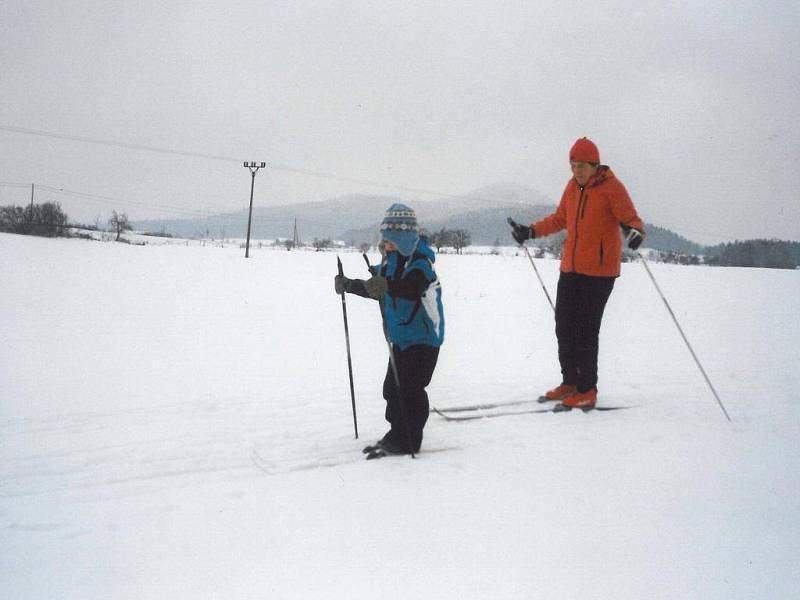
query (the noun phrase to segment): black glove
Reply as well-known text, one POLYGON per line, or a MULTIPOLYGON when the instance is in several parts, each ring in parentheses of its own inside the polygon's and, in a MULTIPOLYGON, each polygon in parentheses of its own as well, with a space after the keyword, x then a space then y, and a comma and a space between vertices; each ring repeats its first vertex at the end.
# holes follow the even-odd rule
POLYGON ((349 279, 343 275, 335 275, 335 289, 336 293, 340 295, 348 291, 348 287, 352 280, 349 279))
POLYGON ((388 289, 388 283, 385 277, 379 275, 375 275, 364 282, 365 289, 371 298, 378 299, 387 293, 388 289))
POLYGON ((512 228, 512 236, 519 244, 523 244, 526 240, 535 238, 535 233, 532 227, 526 225, 522 225, 515 222, 510 218, 507 219, 512 228))
POLYGON ((644 240, 644 236, 642 232, 635 228, 623 226, 623 230, 627 244, 628 248, 632 250, 636 251, 644 240))

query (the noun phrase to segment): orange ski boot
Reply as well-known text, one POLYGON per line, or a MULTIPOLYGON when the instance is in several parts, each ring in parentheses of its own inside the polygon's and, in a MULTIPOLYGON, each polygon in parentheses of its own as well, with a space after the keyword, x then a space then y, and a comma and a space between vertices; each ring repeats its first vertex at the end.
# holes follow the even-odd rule
POLYGON ((595 407, 597 399, 597 392, 595 389, 591 389, 585 392, 576 392, 562 401, 563 406, 570 408, 590 409, 595 407))
POLYGON ((562 384, 548 391, 542 396, 539 397, 539 402, 555 401, 556 402, 563 401, 567 398, 576 393, 577 389, 576 386, 567 384, 562 384))

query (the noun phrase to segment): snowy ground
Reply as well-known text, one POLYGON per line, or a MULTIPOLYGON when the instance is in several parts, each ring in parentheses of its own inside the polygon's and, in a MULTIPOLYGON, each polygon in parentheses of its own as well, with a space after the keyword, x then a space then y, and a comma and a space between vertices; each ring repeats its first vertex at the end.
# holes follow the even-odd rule
MULTIPOLYGON (((798 363, 800 272, 650 265, 734 421, 726 422, 641 264, 625 264, 606 313, 601 340, 600 403, 632 408, 602 413, 527 414, 456 423, 431 415, 419 457, 363 461, 359 448, 384 434, 380 388, 387 357, 376 304, 348 296, 360 439, 354 440, 340 299, 332 291, 335 254, 256 249, 246 261, 238 247, 139 246, 71 240, 49 240, 0 234, 0 597, 12 599, 331 599, 641 598, 794 599, 800 589, 797 561, 800 551, 800 374, 798 363)), ((438 264, 447 312, 447 339, 430 392, 433 405, 442 406, 531 398, 558 381, 552 314, 525 255, 442 257, 438 264)), ((544 259, 537 266, 554 294, 558 262, 544 259)), ((365 273, 359 253, 341 253, 347 274, 365 273)))

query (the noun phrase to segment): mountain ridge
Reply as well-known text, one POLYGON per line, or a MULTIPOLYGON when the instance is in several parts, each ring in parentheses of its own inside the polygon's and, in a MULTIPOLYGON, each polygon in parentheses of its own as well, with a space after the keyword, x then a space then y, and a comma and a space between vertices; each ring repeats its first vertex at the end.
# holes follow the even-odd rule
MULTIPOLYGON (((355 246, 364 243, 375 244, 378 239, 380 221, 386 208, 395 203, 407 203, 415 209, 423 232, 428 234, 444 229, 463 229, 469 231, 473 246, 512 243, 506 219, 510 216, 519 222, 532 223, 555 211, 556 203, 535 189, 515 184, 498 183, 458 195, 444 196, 436 200, 407 201, 398 196, 354 193, 316 201, 254 208, 251 229, 251 239, 271 240, 293 238, 295 223, 301 243, 309 243, 316 239, 338 239, 355 246)), ((136 220, 131 223, 136 230, 168 233, 179 237, 220 239, 225 238, 244 238, 247 227, 247 210, 210 216, 204 218, 136 220)), ((705 247, 665 228, 646 223, 648 236, 645 246, 658 250, 691 254, 701 253, 705 247)))

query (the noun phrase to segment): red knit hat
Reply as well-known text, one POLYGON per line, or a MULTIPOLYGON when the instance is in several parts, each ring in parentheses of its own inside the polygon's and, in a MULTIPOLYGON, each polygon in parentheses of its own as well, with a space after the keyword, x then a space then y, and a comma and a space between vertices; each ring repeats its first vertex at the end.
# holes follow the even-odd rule
POLYGON ((576 161, 596 164, 600 163, 599 151, 597 147, 592 141, 585 137, 584 137, 577 140, 572 147, 569 154, 570 161, 576 161))

